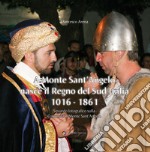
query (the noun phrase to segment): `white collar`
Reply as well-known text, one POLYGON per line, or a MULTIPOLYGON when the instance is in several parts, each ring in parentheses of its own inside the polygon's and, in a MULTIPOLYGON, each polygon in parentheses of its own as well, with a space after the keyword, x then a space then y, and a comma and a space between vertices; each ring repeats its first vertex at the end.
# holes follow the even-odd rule
POLYGON ((40 88, 39 84, 35 84, 35 78, 40 80, 40 75, 39 75, 34 71, 26 64, 22 62, 18 62, 20 63, 16 63, 18 64, 14 67, 13 72, 18 75, 22 77, 32 84, 38 87, 39 88, 40 88))

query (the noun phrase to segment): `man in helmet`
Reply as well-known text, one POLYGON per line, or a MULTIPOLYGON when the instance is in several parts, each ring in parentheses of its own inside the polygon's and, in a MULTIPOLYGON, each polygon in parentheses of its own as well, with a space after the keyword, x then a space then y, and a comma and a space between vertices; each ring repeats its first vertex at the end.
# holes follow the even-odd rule
POLYGON ((60 37, 59 33, 53 25, 47 22, 39 20, 26 20, 16 25, 11 33, 10 32, 11 40, 9 46, 13 59, 17 62, 16 66, 12 69, 6 68, 0 76, 0 152, 50 152, 61 151, 65 152, 70 150, 67 140, 63 137, 70 135, 73 130, 72 123, 73 119, 68 117, 65 118, 63 114, 55 114, 55 116, 60 118, 54 118, 49 117, 49 110, 48 103, 43 92, 45 92, 44 84, 39 81, 39 83, 34 80, 40 79, 40 74, 46 73, 50 73, 56 61, 56 57, 55 52, 56 49, 54 44, 60 37), (56 137, 61 137, 59 139, 56 137))
MULTIPOLYGON (((106 74, 112 76, 112 83, 108 86, 106 94, 102 94, 106 105, 103 109, 100 109, 99 114, 93 118, 90 128, 88 128, 88 132, 87 139, 94 138, 91 142, 85 149, 91 148, 91 151, 132 151, 142 151, 146 152, 150 151, 150 130, 149 126, 150 118, 150 71, 147 69, 142 69, 138 64, 138 55, 137 53, 138 49, 136 35, 132 25, 122 14, 116 12, 112 12, 101 20, 96 30, 94 38, 94 46, 96 50, 96 60, 102 67, 106 74)), ((94 87, 98 89, 98 85, 88 81, 85 85, 87 89, 88 88, 94 87)), ((95 75, 92 77, 96 77, 95 75)))

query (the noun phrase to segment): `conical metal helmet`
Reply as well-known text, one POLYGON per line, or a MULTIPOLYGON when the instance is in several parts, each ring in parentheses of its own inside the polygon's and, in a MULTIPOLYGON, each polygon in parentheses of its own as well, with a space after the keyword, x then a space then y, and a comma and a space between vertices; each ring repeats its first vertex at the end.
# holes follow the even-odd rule
POLYGON ((138 49, 138 47, 136 35, 133 27, 126 17, 121 14, 117 12, 111 12, 111 13, 104 17, 99 23, 94 36, 94 47, 97 51, 101 52, 108 51, 133 51, 133 50, 137 51, 138 49))

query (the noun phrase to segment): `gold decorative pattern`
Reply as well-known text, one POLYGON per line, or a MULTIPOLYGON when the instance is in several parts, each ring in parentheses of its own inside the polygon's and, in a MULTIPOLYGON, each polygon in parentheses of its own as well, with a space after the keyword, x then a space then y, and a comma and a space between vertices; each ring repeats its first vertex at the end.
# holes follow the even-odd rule
POLYGON ((60 38, 60 34, 59 33, 53 25, 47 22, 43 22, 37 25, 29 26, 18 31, 12 38, 9 46, 12 56, 16 62, 20 62, 21 60, 24 56, 26 52, 32 52, 37 50, 52 43, 54 43, 60 38))
POLYGON ((49 121, 45 121, 44 124, 46 136, 46 145, 45 143, 46 147, 45 145, 45 151, 43 152, 55 152, 56 150, 56 145, 57 147, 56 143, 57 144, 56 142, 57 138, 56 140, 57 136, 56 138, 56 132, 54 127, 51 121, 47 120, 49 121))

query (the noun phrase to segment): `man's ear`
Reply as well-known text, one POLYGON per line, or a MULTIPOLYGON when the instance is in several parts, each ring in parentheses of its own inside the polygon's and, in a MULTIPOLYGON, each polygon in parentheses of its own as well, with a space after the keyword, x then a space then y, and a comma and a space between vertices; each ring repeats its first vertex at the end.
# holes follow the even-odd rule
POLYGON ((31 52, 26 52, 24 56, 25 57, 25 61, 29 62, 30 63, 34 61, 34 54, 31 52))
POLYGON ((97 52, 96 56, 96 60, 97 62, 101 61, 102 56, 100 52, 97 52))

